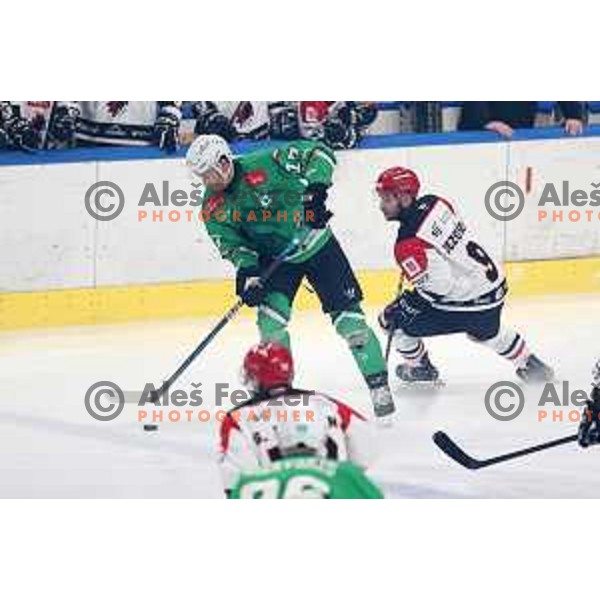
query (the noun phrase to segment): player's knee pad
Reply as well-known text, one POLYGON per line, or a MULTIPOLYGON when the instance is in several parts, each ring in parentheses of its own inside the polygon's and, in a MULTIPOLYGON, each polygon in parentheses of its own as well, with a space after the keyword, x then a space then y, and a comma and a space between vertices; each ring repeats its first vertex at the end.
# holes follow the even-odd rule
POLYGON ((351 348, 360 348, 366 346, 368 343, 372 332, 366 321, 365 316, 359 306, 354 308, 332 314, 332 320, 337 333, 344 338, 351 348))
POLYGON ((289 300, 285 294, 276 293, 269 294, 263 303, 258 308, 257 324, 263 341, 275 341, 287 345, 288 341, 287 329, 291 314, 291 305, 289 300))

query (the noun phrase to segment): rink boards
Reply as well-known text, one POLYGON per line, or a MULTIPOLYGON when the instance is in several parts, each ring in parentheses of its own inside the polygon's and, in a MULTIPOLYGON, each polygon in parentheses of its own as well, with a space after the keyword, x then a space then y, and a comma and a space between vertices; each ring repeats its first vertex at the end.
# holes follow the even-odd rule
MULTIPOLYGON (((0 166, 0 236, 3 251, 0 255, 0 329, 116 322, 136 319, 218 315, 234 300, 231 291, 232 268, 222 261, 198 221, 186 214, 191 208, 140 206, 138 202, 146 185, 151 184, 161 193, 166 183, 170 190, 192 190, 181 158, 151 158, 140 155, 141 160, 118 160, 118 153, 98 160, 50 164, 44 161, 0 166), (110 223, 94 220, 87 212, 83 200, 89 187, 97 181, 115 181, 126 196, 124 211, 110 223), (163 219, 141 218, 141 210, 163 212, 163 219)), ((398 163, 418 171, 425 191, 457 200, 485 248, 507 263, 512 292, 519 295, 600 292, 600 211, 596 207, 590 220, 570 221, 566 206, 563 221, 540 220, 538 202, 542 187, 552 181, 559 190, 566 179, 571 189, 592 190, 600 180, 600 138, 593 129, 587 137, 576 138, 523 139, 511 142, 493 142, 491 137, 430 136, 415 142, 415 136, 405 136, 397 143, 414 145, 367 144, 374 147, 338 153, 339 164, 330 204, 336 216, 332 225, 362 280, 367 304, 382 305, 394 294, 397 279, 392 251, 396 228, 382 221, 371 189, 380 170, 398 163), (507 224, 493 219, 482 202, 488 187, 502 179, 516 182, 526 191, 525 211, 507 224), (448 145, 447 139, 462 141, 448 145)), ((305 292, 299 299, 299 308, 316 307, 315 299, 305 292)))

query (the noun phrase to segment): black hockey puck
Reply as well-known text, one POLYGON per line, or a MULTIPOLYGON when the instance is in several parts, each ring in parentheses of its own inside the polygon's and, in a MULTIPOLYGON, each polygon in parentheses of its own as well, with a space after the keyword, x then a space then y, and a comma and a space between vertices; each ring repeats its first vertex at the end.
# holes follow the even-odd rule
POLYGON ((144 431, 149 432, 157 431, 158 429, 158 425, 154 424, 144 424, 144 431))

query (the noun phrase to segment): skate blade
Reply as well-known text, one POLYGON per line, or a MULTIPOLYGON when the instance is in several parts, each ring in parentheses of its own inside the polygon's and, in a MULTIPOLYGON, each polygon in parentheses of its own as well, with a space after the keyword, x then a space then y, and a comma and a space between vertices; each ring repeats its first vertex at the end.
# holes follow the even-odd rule
POLYGON ((438 380, 429 382, 420 381, 418 382, 410 382, 399 380, 395 383, 394 388, 398 390, 417 392, 415 393, 436 391, 446 387, 446 381, 439 379, 438 380))
POLYGON ((522 377, 517 374, 516 378, 516 382, 523 387, 542 387, 548 384, 555 384, 560 383, 560 380, 557 378, 556 373, 552 373, 552 378, 535 378, 526 379, 522 377))
POLYGON ((375 426, 379 429, 384 430, 393 428, 397 419, 397 412, 396 412, 383 416, 376 416, 374 420, 375 426))

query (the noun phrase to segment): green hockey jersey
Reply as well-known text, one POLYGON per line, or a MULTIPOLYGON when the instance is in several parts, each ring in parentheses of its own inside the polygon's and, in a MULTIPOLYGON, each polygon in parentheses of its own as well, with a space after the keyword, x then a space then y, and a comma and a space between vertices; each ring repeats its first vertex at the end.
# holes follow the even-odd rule
POLYGON ((305 140, 286 144, 277 148, 253 153, 235 159, 235 172, 234 179, 225 192, 215 195, 207 192, 202 205, 201 219, 223 258, 230 261, 236 269, 257 266, 259 256, 273 257, 285 250, 294 240, 303 242, 301 248, 287 260, 291 262, 303 262, 320 250, 332 235, 328 228, 320 230, 309 229, 304 221, 303 195, 308 185, 316 183, 331 185, 336 162, 332 150, 321 144, 305 140))
POLYGON ((242 474, 230 492, 230 498, 235 499, 382 499, 383 495, 379 488, 369 479, 359 467, 350 462, 340 462, 311 457, 294 457, 275 462, 267 469, 251 473, 242 474))

